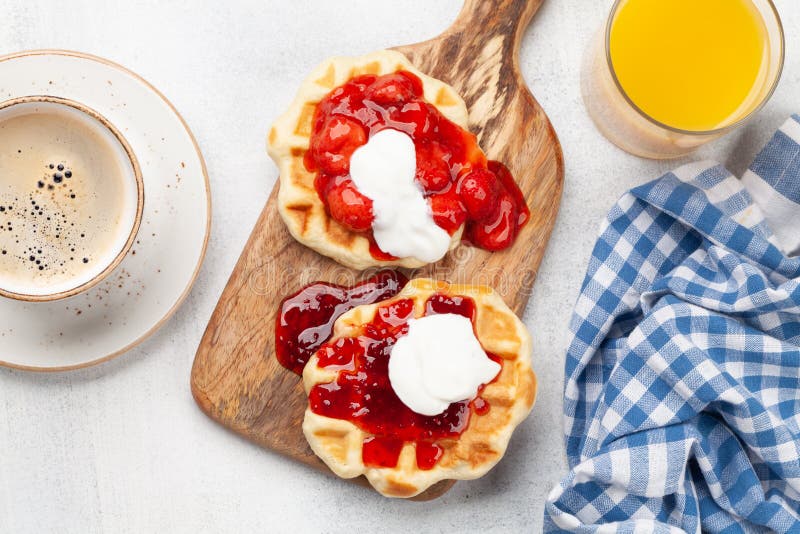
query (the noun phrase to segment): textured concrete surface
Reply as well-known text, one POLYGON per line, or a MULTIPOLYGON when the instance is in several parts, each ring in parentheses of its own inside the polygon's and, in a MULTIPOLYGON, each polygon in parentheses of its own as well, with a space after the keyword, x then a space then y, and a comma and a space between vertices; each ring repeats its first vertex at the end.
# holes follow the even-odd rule
MULTIPOLYGON (((567 175, 561 212, 525 318, 536 340, 535 365, 542 386, 534 413, 516 432, 505 460, 482 480, 459 484, 443 498, 425 504, 386 500, 368 491, 289 462, 244 441, 213 424, 194 405, 187 382, 194 351, 220 293, 277 175, 263 148, 269 123, 286 107, 307 71, 329 54, 356 54, 431 37, 448 25, 459 9, 459 0, 294 0, 162 2, 156 0, 35 2, 0 0, 4 31, 0 32, 0 53, 48 46, 86 51, 120 62, 155 84, 183 114, 199 140, 209 168, 214 202, 214 222, 207 260, 192 295, 179 312, 158 334, 130 353, 105 365, 77 372, 47 376, 0 369, 0 532, 357 532, 361 531, 474 532, 540 531, 544 498, 566 469, 561 439, 561 394, 566 327, 600 219, 622 192, 672 167, 676 162, 648 162, 627 155, 607 143, 594 129, 584 111, 578 90, 580 60, 588 38, 607 12, 609 0, 547 0, 525 37, 521 58, 527 82, 551 118, 563 144, 567 175)), ((800 109, 800 68, 797 35, 800 24, 800 4, 792 0, 778 0, 788 37, 788 57, 783 81, 772 101, 751 125, 701 150, 696 157, 718 159, 740 173, 785 116, 800 109)))

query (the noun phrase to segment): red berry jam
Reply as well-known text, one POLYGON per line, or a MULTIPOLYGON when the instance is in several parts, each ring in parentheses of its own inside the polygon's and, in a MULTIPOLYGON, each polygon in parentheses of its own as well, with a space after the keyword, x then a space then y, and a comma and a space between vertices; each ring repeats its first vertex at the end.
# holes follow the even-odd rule
MULTIPOLYGON (((381 305, 373 320, 362 327, 361 334, 356 337, 341 338, 324 344, 318 352, 318 367, 339 371, 336 381, 315 385, 309 393, 309 404, 312 411, 323 416, 350 421, 369 435, 364 441, 362 448, 362 458, 365 465, 375 467, 395 467, 404 443, 415 443, 417 467, 428 470, 434 467, 443 454, 442 440, 455 439, 467 428, 472 413, 483 415, 489 411, 489 403, 479 396, 475 400, 452 403, 441 415, 425 416, 414 412, 399 399, 392 388, 388 374, 388 363, 391 350, 397 339, 408 332, 408 320, 413 317, 414 305, 411 299, 402 299, 391 303, 381 305)), ((454 297, 438 294, 431 297, 426 304, 426 315, 456 313, 475 321, 475 302, 467 297, 454 297)), ((488 356, 502 365, 502 359, 494 355, 488 356)))
POLYGON ((309 285, 283 300, 276 322, 276 353, 278 361, 286 368, 300 375, 307 361, 331 336, 334 323, 339 316, 359 305, 375 303, 396 296, 409 280, 402 274, 391 270, 384 270, 352 287, 347 287, 320 282, 309 285))
POLYGON ((316 107, 309 150, 305 154, 305 167, 316 174, 315 187, 330 216, 351 231, 363 233, 370 239, 372 256, 380 260, 395 259, 379 249, 372 237, 371 225, 374 218, 372 201, 358 191, 349 174, 349 162, 353 152, 377 132, 389 128, 409 134, 416 147, 416 179, 431 207, 435 223, 452 235, 462 224, 466 223, 464 239, 478 247, 493 251, 508 248, 531 215, 525 201, 509 170, 501 163, 487 160, 477 143, 476 137, 444 117, 435 107, 424 100, 422 81, 415 75, 404 70, 382 76, 364 75, 356 77, 329 93, 316 107))

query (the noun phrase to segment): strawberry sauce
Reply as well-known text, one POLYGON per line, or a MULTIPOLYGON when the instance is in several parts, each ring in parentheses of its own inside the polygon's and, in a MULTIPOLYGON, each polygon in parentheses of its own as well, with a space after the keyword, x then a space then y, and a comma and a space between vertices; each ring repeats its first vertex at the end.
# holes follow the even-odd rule
MULTIPOLYGON (((479 415, 489 412, 489 403, 479 396, 473 400, 452 403, 443 413, 435 416, 425 416, 411 411, 395 394, 388 377, 388 363, 391 350, 397 339, 407 333, 409 319, 413 318, 414 304, 411 299, 403 299, 380 306, 373 320, 363 326, 359 336, 342 338, 324 344, 317 353, 319 367, 339 371, 337 379, 333 382, 314 385, 309 394, 309 406, 313 412, 323 416, 350 421, 369 435, 363 442, 362 457, 364 464, 371 467, 396 467, 404 443, 415 443, 417 467, 427 471, 435 466, 443 454, 442 440, 455 439, 465 431, 473 412, 479 415)), ((452 297, 438 294, 431 297, 426 304, 426 315, 441 313, 455 313, 475 321, 475 303, 469 297, 452 297)), ((492 359, 502 365, 502 358, 489 354, 492 359)))
POLYGON ((316 174, 315 187, 330 216, 351 231, 365 234, 370 239, 372 256, 381 260, 394 259, 375 244, 371 228, 373 218, 372 201, 358 191, 349 174, 350 157, 357 148, 366 143, 370 136, 384 129, 390 128, 406 133, 414 140, 417 162, 416 179, 430 205, 435 224, 452 234, 466 222, 463 239, 479 247, 494 251, 508 248, 530 216, 525 200, 508 169, 500 162, 488 161, 479 147, 475 136, 444 117, 435 107, 424 100, 422 81, 415 75, 405 70, 381 76, 369 75, 358 76, 332 91, 318 104, 315 112, 309 150, 305 154, 305 167, 316 174))
POLYGON ((352 287, 341 286, 317 281, 283 300, 276 322, 276 356, 281 365, 300 375, 307 361, 331 336, 334 323, 339 316, 359 305, 370 304, 391 298, 399 292, 409 280, 402 274, 391 270, 384 270, 352 287))

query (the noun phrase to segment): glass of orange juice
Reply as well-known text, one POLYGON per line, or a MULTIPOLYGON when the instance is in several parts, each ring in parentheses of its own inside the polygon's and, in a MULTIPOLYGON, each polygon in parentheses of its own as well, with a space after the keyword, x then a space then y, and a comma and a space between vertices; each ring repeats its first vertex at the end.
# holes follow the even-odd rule
POLYGON ((616 0, 606 24, 597 34, 584 59, 581 84, 584 101, 590 115, 601 132, 619 147, 638 156, 662 159, 681 156, 741 125, 762 107, 773 93, 781 74, 784 58, 784 35, 779 15, 771 0, 616 0))

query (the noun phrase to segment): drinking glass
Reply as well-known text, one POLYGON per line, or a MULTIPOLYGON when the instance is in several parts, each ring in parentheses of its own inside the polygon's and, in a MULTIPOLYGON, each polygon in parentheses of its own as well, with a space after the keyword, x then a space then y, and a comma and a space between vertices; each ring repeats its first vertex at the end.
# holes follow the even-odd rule
POLYGON ((784 33, 778 13, 771 0, 751 0, 763 20, 766 31, 767 46, 766 63, 746 106, 715 129, 694 131, 676 128, 654 119, 637 106, 628 95, 615 72, 610 51, 612 26, 620 9, 628 0, 616 0, 605 24, 595 35, 584 57, 581 75, 581 89, 584 102, 590 116, 603 135, 619 147, 631 154, 647 158, 664 159, 679 157, 692 151, 701 145, 719 137, 737 128, 746 122, 765 105, 777 86, 784 63, 784 33))

